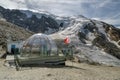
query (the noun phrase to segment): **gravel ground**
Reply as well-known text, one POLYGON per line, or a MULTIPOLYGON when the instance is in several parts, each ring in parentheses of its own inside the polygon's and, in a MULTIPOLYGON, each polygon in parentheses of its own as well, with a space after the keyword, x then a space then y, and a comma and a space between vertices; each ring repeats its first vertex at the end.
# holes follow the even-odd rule
POLYGON ((16 71, 15 68, 11 68, 9 67, 3 66, 4 62, 4 60, 0 60, 0 80, 120 80, 120 67, 113 67, 99 66, 91 65, 83 63, 76 63, 68 61, 66 61, 66 65, 68 66, 60 67, 34 67, 31 69, 30 67, 24 68, 23 67, 20 71, 16 71))

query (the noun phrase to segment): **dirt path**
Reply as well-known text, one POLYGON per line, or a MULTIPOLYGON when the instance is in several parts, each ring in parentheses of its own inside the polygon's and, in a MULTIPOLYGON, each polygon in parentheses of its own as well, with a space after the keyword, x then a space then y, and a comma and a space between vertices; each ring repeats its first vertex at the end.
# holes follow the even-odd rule
POLYGON ((80 63, 81 64, 77 63, 73 63, 69 61, 66 62, 67 66, 68 67, 59 67, 57 68, 58 67, 51 68, 53 67, 35 67, 31 69, 29 67, 27 68, 22 68, 22 70, 21 71, 17 71, 13 68, 11 68, 3 66, 4 60, 0 60, 0 80, 120 80, 120 67, 114 67, 98 66, 91 65, 80 63), (72 67, 69 66, 74 66, 72 67))

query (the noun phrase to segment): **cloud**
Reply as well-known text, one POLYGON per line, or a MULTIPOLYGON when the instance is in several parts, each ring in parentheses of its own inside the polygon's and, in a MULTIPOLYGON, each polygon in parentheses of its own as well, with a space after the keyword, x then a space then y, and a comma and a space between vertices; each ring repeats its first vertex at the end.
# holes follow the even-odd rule
POLYGON ((3 6, 5 8, 14 9, 18 9, 22 8, 22 9, 26 7, 25 3, 24 5, 24 0, 0 0, 0 6, 3 6))
POLYGON ((103 19, 105 20, 101 20, 110 24, 119 25, 120 21, 120 19, 103 19))
POLYGON ((120 4, 120 0, 0 0, 0 5, 7 8, 14 9, 27 9, 38 10, 38 11, 40 10, 44 10, 50 12, 50 13, 62 16, 66 16, 79 15, 83 15, 89 18, 96 18, 100 20, 104 20, 106 22, 114 24, 118 24, 120 18, 120 9, 119 11, 120 4))
POLYGON ((26 4, 27 8, 36 9, 36 10, 41 9, 45 9, 45 10, 57 15, 78 15, 80 13, 84 14, 84 11, 81 5, 81 1, 79 0, 73 1, 75 0, 66 0, 68 1, 62 0, 57 1, 59 0, 50 0, 52 1, 48 0, 39 0, 41 1, 35 0, 26 0, 26 4))
POLYGON ((120 15, 117 19, 116 17, 119 15, 116 15, 114 19, 114 15, 113 17, 106 18, 102 18, 96 17, 91 19, 98 20, 99 20, 107 23, 113 25, 117 27, 120 27, 120 17, 119 19, 120 15))
POLYGON ((14 9, 15 8, 23 9, 21 8, 31 9, 38 10, 43 9, 57 15, 62 15, 60 14, 65 15, 84 15, 91 18, 92 17, 102 17, 104 13, 105 15, 108 13, 102 10, 105 10, 100 8, 106 8, 106 6, 110 6, 106 4, 109 4, 114 3, 115 6, 116 2, 114 0, 114 2, 111 0, 99 0, 101 1, 97 0, 4 0, 6 1, 2 0, 1 0, 0 5, 2 5, 6 7, 14 9))

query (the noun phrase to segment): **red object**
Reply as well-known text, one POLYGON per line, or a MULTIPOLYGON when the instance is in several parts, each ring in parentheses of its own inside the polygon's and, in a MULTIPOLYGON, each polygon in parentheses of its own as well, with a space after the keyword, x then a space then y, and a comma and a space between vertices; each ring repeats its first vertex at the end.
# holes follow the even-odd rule
POLYGON ((64 40, 65 45, 66 44, 69 44, 70 42, 69 38, 67 36, 64 40))

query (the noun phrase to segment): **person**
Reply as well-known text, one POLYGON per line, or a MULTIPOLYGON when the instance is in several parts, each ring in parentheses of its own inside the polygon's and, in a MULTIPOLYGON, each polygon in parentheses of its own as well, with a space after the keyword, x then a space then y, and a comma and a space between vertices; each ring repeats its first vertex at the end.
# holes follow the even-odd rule
POLYGON ((69 44, 70 42, 70 40, 67 36, 64 40, 65 45, 66 44, 69 44))
POLYGON ((64 48, 62 51, 65 56, 68 56, 69 54, 69 50, 70 38, 69 40, 68 35, 64 40, 65 47, 64 48))
POLYGON ((14 54, 15 50, 14 48, 11 48, 11 55, 14 54))

